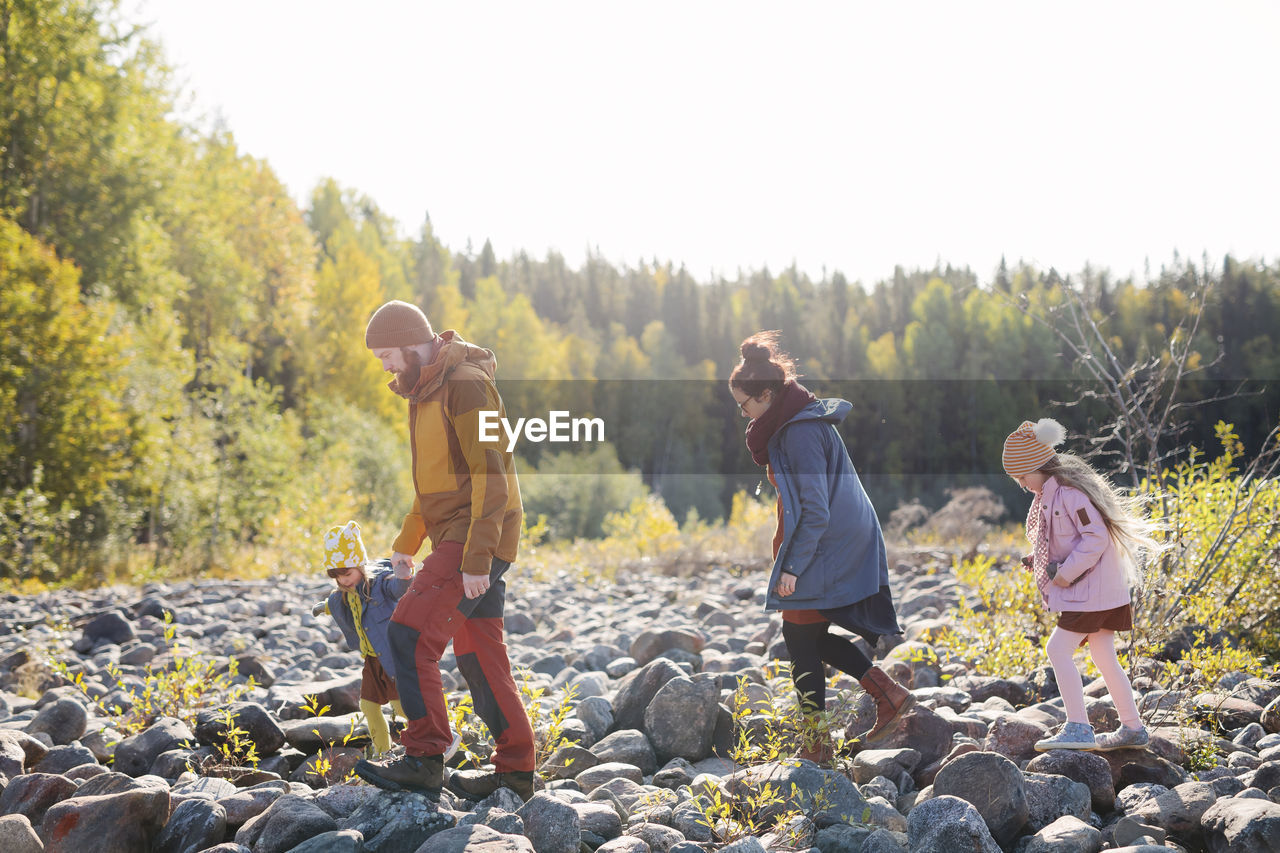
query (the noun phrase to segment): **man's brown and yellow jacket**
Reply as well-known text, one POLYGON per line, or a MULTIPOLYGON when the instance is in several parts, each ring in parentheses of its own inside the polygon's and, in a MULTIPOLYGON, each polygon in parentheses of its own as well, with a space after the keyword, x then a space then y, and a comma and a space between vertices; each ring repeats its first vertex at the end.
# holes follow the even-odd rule
POLYGON ((493 556, 509 562, 516 559, 523 509, 513 457, 505 440, 479 442, 480 411, 494 411, 505 418, 505 409, 494 382, 496 359, 491 351, 465 342, 455 331, 443 331, 433 361, 423 366, 416 386, 406 394, 392 381, 390 388, 409 400, 409 425, 415 501, 393 546, 396 551, 414 555, 429 536, 433 548, 444 540, 464 543, 462 572, 488 575, 493 556))

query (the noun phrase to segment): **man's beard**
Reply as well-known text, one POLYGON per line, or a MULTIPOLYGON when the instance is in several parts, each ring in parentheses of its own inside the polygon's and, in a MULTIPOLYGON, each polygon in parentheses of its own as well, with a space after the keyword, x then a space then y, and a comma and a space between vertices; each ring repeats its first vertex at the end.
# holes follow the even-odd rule
POLYGON ((397 372, 395 376, 395 385, 394 390, 398 393, 406 395, 412 392, 419 380, 423 365, 419 354, 412 349, 404 348, 402 352, 407 366, 404 371, 397 372))

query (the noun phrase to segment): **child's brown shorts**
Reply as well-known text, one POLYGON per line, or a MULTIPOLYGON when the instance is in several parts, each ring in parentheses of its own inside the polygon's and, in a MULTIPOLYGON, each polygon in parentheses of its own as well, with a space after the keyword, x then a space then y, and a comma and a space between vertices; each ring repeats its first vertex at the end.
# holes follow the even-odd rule
POLYGON ((378 657, 374 656, 365 656, 360 692, 360 699, 384 704, 399 699, 394 680, 383 667, 378 657))
POLYGON ((1132 611, 1130 603, 1119 607, 1101 611, 1082 612, 1078 611, 1064 611, 1060 613, 1057 624, 1062 630, 1084 634, 1090 634, 1100 630, 1125 631, 1132 630, 1132 611))

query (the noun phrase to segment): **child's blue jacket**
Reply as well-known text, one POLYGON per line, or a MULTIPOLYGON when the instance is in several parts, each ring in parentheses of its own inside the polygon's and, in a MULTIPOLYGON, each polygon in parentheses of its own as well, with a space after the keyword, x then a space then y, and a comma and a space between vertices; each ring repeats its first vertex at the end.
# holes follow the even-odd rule
MULTIPOLYGON (((392 660, 387 635, 389 620, 399 600, 408 589, 411 580, 395 578, 389 559, 373 561, 370 567, 369 598, 364 602, 362 610, 362 626, 379 658, 387 665, 392 660)), ((360 645, 353 614, 346 601, 346 593, 338 588, 329 595, 327 602, 330 613, 341 630, 348 645, 352 650, 359 651, 360 645)), ((394 675, 389 666, 385 666, 389 675, 394 675)))

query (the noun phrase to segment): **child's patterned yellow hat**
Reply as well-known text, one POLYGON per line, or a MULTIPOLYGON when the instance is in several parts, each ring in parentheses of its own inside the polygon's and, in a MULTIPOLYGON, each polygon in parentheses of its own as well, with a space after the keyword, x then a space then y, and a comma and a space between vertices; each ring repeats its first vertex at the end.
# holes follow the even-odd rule
POLYGON ((360 527, 355 521, 350 521, 345 525, 332 527, 324 534, 325 570, 343 569, 355 566, 363 566, 368 560, 365 547, 361 537, 360 527))

